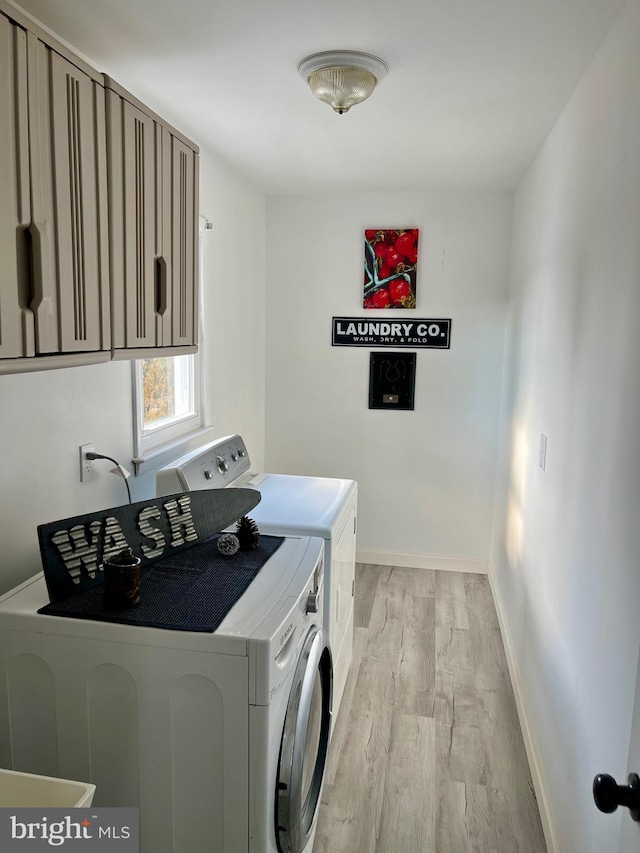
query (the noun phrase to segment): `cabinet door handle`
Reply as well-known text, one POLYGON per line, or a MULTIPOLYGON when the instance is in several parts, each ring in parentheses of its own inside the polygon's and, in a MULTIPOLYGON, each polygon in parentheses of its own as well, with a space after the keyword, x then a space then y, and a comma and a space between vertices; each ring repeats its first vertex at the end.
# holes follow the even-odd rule
POLYGON ((155 312, 162 317, 166 313, 167 307, 167 281, 168 281, 166 260, 161 256, 155 259, 156 307, 155 312))
POLYGON ((32 233, 30 227, 21 227, 16 230, 17 238, 16 244, 18 261, 18 268, 21 272, 19 279, 18 301, 21 309, 31 311, 34 300, 33 268, 34 264, 32 240, 32 233))
POLYGON ((31 306, 37 314, 39 308, 47 313, 52 313, 52 298, 56 290, 52 272, 50 267, 51 257, 50 240, 46 222, 39 223, 32 221, 29 227, 30 240, 31 298, 31 306))
POLYGON ((31 299, 30 306, 36 318, 36 329, 37 349, 42 353, 59 351, 60 347, 58 338, 56 318, 57 307, 55 297, 55 284, 50 266, 51 260, 51 252, 50 241, 46 222, 38 223, 32 221, 29 227, 30 237, 30 267, 31 299))
POLYGON ((21 314, 21 320, 22 354, 26 356, 35 354, 35 332, 34 313, 32 308, 33 298, 33 283, 32 279, 33 257, 31 234, 29 227, 19 227, 16 231, 16 244, 18 279, 17 301, 21 314))
POLYGON ((44 297, 44 285, 42 267, 43 258, 42 233, 37 224, 32 222, 26 230, 29 259, 29 306, 35 309, 40 305, 44 297))

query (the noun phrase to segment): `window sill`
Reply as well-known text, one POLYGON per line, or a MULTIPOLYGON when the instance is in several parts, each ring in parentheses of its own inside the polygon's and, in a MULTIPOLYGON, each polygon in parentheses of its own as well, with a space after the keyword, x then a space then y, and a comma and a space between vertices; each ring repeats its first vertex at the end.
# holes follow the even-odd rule
POLYGON ((202 442, 204 437, 213 439, 214 427, 201 427, 176 439, 149 449, 141 455, 132 459, 134 470, 136 476, 151 468, 159 468, 179 455, 182 455, 202 442), (193 442, 193 447, 188 446, 193 442))

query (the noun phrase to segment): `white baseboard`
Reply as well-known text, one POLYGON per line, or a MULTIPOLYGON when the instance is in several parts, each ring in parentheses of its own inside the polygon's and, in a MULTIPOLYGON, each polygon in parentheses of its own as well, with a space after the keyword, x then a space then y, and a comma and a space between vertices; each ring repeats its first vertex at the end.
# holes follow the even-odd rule
POLYGON ((356 562, 388 566, 426 569, 483 574, 488 574, 488 561, 450 558, 406 553, 398 553, 379 551, 358 550, 356 554, 356 562))
POLYGON ((551 807, 548 788, 537 746, 527 711, 519 668, 511 640, 501 598, 496 584, 493 566, 489 563, 489 581, 495 605, 504 647, 521 729, 535 791, 548 853, 561 853, 551 807))

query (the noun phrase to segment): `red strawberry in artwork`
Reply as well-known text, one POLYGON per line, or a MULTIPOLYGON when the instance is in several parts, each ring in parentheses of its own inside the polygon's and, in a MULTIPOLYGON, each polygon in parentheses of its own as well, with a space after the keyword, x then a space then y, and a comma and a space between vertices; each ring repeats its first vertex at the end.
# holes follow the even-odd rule
POLYGON ((388 249, 390 248, 384 241, 380 241, 374 245, 374 251, 377 258, 383 259, 386 257, 388 249))
POLYGON ((414 244, 412 248, 408 250, 405 256, 407 264, 413 267, 417 262, 417 246, 414 244))
POLYGON ((389 307, 391 300, 389 291, 385 286, 377 291, 370 297, 371 303, 371 307, 376 308, 384 308, 389 307))
POLYGON ((405 231, 398 236, 395 242, 395 249, 403 255, 408 257, 411 254, 413 254, 416 246, 416 238, 415 233, 412 229, 411 231, 405 231))
POLYGON ((389 283, 389 289, 390 299, 393 305, 407 307, 406 304, 411 295, 411 289, 407 281, 403 278, 395 279, 389 283))
POLYGON ((405 258, 403 254, 399 252, 395 246, 390 246, 386 254, 385 260, 392 270, 396 270, 399 264, 404 262, 405 258))

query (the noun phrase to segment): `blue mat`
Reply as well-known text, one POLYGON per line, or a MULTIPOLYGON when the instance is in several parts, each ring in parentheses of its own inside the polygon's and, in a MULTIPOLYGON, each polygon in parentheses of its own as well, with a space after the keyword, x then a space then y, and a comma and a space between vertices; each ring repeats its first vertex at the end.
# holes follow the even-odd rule
POLYGON ((214 632, 234 605, 245 592, 262 567, 284 541, 283 537, 261 536, 257 549, 239 552, 229 557, 222 557, 217 549, 218 534, 203 542, 140 570, 141 603, 136 608, 125 610, 107 610, 103 604, 103 586, 98 586, 64 600, 44 606, 38 612, 43 614, 159 628, 199 632, 214 632))

